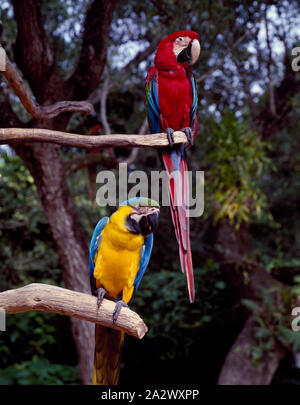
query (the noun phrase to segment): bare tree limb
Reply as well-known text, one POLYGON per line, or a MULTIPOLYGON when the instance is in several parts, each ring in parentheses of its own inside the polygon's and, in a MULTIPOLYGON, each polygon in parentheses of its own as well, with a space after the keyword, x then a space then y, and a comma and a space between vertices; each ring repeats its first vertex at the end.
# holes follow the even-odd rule
POLYGON ((205 80, 224 64, 225 59, 232 53, 234 49, 238 47, 243 41, 252 31, 257 25, 264 17, 265 16, 262 16, 256 19, 256 20, 250 28, 234 43, 216 65, 215 64, 212 68, 202 75, 197 79, 197 83, 199 83, 205 80))
POLYGON ((39 105, 32 97, 27 88, 21 76, 18 71, 6 56, 6 70, 2 72, 27 111, 33 116, 37 119, 51 119, 64 112, 78 112, 86 114, 91 114, 94 110, 93 106, 89 103, 84 101, 62 101, 55 103, 51 105, 43 106, 39 105))
POLYGON ((160 41, 158 38, 152 38, 150 45, 145 49, 138 52, 135 57, 131 60, 119 71, 118 76, 120 78, 121 78, 127 73, 129 68, 132 66, 138 66, 140 62, 144 61, 150 54, 155 51, 160 41))
POLYGON ((107 118, 107 110, 106 106, 109 89, 109 74, 107 66, 106 66, 103 73, 104 81, 101 93, 101 98, 100 102, 101 106, 100 105, 100 110, 101 124, 102 122, 104 132, 106 135, 111 133, 111 129, 107 118))
MULTIPOLYGON (((103 74, 104 78, 103 88, 102 89, 100 103, 100 114, 101 122, 103 126, 104 134, 106 135, 111 134, 111 128, 108 121, 107 116, 107 99, 110 87, 109 83, 110 79, 108 68, 109 67, 105 66, 103 74)), ((111 157, 115 159, 115 153, 113 148, 110 148, 108 151, 111 157)))
POLYGON ((12 314, 30 311, 31 310, 40 310, 46 312, 51 312, 76 318, 123 331, 140 339, 144 336, 147 331, 147 327, 139 315, 128 308, 122 308, 119 316, 115 324, 113 321, 113 314, 115 307, 115 303, 104 298, 98 310, 96 297, 86 294, 55 286, 38 283, 33 283, 23 287, 6 291, 0 293, 0 306, 8 314, 12 314))
POLYGON ((267 65, 268 79, 269 97, 269 101, 270 111, 273 116, 276 116, 276 105, 275 100, 274 83, 272 79, 271 67, 273 63, 272 50, 270 38, 269 33, 269 25, 267 15, 267 7, 266 5, 265 12, 265 19, 264 17, 265 22, 266 36, 266 40, 268 51, 268 58, 267 65))
MULTIPOLYGON (((130 134, 132 135, 118 134, 98 136, 93 136, 81 135, 45 129, 33 128, 0 128, 0 144, 8 144, 12 143, 17 144, 21 144, 29 142, 38 142, 59 144, 59 145, 76 147, 86 149, 102 148, 121 147, 146 147, 161 148, 169 145, 168 139, 166 133, 150 134, 144 135, 130 134)), ((188 142, 186 136, 183 132, 175 131, 174 134, 174 138, 175 144, 188 142)))

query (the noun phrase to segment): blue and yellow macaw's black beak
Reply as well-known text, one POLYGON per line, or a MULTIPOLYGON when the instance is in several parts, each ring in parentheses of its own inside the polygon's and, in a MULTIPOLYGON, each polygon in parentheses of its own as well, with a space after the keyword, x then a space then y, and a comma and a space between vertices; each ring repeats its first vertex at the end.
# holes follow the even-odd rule
POLYGON ((146 236, 156 231, 158 226, 159 214, 159 208, 153 207, 138 206, 134 206, 131 214, 127 218, 126 224, 131 233, 140 234, 146 236))
POLYGON ((159 204, 155 201, 148 198, 139 197, 130 199, 120 205, 128 205, 132 207, 132 211, 126 220, 126 225, 129 230, 134 234, 140 234, 143 236, 147 236, 156 231, 158 226, 159 216, 159 204))

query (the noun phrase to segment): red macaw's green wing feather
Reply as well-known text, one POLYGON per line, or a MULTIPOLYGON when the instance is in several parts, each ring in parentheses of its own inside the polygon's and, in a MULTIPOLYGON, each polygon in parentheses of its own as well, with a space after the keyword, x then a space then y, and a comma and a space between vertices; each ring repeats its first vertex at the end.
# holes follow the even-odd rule
POLYGON ((145 94, 145 102, 146 112, 151 133, 159 133, 161 130, 161 123, 160 110, 158 96, 158 72, 155 67, 151 67, 148 72, 146 79, 145 94))

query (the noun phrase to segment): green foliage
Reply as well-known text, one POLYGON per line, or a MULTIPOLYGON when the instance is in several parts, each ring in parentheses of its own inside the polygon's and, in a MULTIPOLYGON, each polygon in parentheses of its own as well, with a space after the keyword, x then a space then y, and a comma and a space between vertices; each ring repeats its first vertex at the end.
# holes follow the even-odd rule
POLYGON ((175 358, 179 350, 183 356, 189 356, 191 353, 191 347, 193 343, 201 333, 214 322, 214 326, 223 324, 224 320, 227 316, 228 307, 232 298, 230 298, 230 290, 226 285, 224 281, 220 270, 218 264, 208 259, 203 265, 201 269, 195 269, 195 286, 197 299, 195 303, 189 304, 186 282, 186 278, 179 269, 176 271, 172 271, 165 269, 155 273, 151 272, 151 267, 146 273, 135 297, 132 305, 141 315, 144 320, 149 326, 149 331, 146 337, 148 339, 164 338, 168 342, 167 349, 161 354, 162 359, 171 358, 175 358))
POLYGON ((291 287, 282 289, 274 288, 267 290, 262 290, 262 304, 249 300, 243 300, 244 305, 255 315, 256 326, 255 331, 256 345, 249 348, 249 353, 255 367, 260 367, 260 360, 265 356, 274 356, 274 351, 278 343, 288 350, 295 352, 300 352, 300 335, 291 329, 291 309, 295 304, 300 292, 300 285, 297 284, 291 287))
POLYGON ((32 177, 19 157, 9 157, 4 155, 0 165, 1 186, 0 191, 0 235, 1 239, 0 262, 0 269, 1 273, 4 277, 0 277, 0 286, 3 290, 13 287, 17 281, 18 285, 25 284, 39 280, 40 282, 53 283, 61 283, 61 276, 59 267, 57 254, 52 241, 50 232, 32 177))
POLYGON ((255 215, 260 218, 263 210, 267 208, 266 196, 259 187, 259 179, 270 162, 270 160, 267 156, 267 144, 260 140, 258 133, 248 127, 246 123, 236 118, 232 111, 228 111, 223 114, 221 119, 217 120, 211 115, 203 124, 203 134, 202 143, 205 145, 201 152, 203 164, 207 166, 206 173, 206 199, 210 209, 210 214, 213 210, 215 223, 221 220, 227 219, 238 228, 243 223, 249 223, 255 215))
POLYGON ((0 345, 1 361, 2 367, 8 365, 13 362, 17 362, 21 355, 24 359, 30 359, 33 355, 37 355, 41 356, 45 355, 46 351, 54 347, 56 343, 55 337, 55 314, 43 313, 35 311, 31 311, 27 313, 10 315, 6 315, 6 332, 0 333, 0 345))
MULTIPOLYGON (((0 255, 0 291, 35 282, 41 282, 63 286, 57 255, 46 219, 31 176, 20 159, 21 158, 4 156, 0 161, 0 240, 1 244, 0 255)), ((76 353, 71 338, 69 319, 52 314, 34 311, 6 316, 6 332, 0 333, 0 384, 69 384, 78 382, 78 372, 75 368, 76 360, 76 353), (67 364, 58 364, 62 362, 67 364)))
POLYGON ((5 369, 0 370, 0 385, 60 385, 79 384, 79 373, 77 367, 51 363, 45 358, 41 359, 36 356, 34 356, 31 361, 27 361, 17 364, 15 364, 5 369))

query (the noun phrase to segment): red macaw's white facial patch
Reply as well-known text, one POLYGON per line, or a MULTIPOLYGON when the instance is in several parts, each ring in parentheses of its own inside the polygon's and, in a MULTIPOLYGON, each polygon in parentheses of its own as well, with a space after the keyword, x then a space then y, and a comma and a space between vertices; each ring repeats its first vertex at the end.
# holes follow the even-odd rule
POLYGON ((174 42, 173 49, 174 53, 176 56, 177 57, 180 53, 183 50, 188 46, 191 40, 191 38, 187 36, 183 37, 178 37, 174 42))
POLYGON ((198 60, 200 53, 201 48, 200 45, 199 41, 197 39, 191 40, 190 36, 186 36, 184 37, 179 37, 174 41, 173 50, 173 51, 176 56, 177 57, 184 49, 188 47, 190 43, 192 44, 191 49, 191 62, 189 63, 193 64, 198 60))

